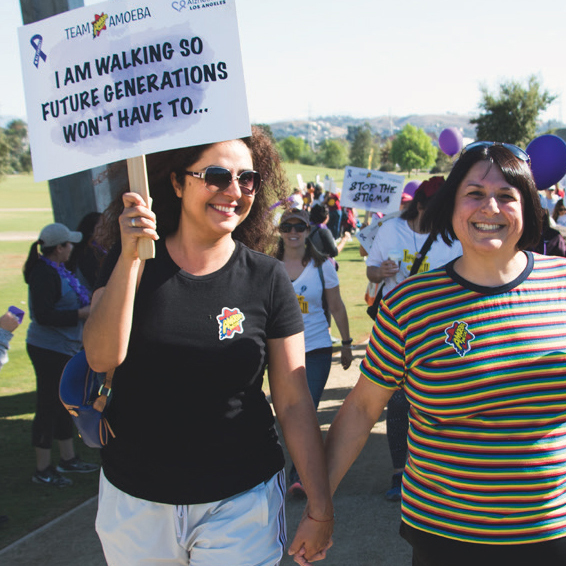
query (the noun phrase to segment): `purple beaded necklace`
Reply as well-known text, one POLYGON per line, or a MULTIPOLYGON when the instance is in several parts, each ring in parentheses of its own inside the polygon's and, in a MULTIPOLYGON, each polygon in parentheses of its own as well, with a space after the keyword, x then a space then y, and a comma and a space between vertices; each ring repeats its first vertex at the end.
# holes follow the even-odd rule
POLYGON ((61 278, 66 279, 70 286, 77 295, 79 300, 81 308, 90 304, 90 295, 88 291, 69 270, 66 269, 62 263, 58 264, 48 259, 44 256, 40 254, 40 259, 56 270, 61 278))

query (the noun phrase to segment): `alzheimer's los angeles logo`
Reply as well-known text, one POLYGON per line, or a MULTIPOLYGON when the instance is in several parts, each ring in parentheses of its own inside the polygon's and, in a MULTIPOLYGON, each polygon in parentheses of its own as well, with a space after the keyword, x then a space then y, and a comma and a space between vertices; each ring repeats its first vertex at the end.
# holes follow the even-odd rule
POLYGON ((446 336, 445 343, 451 345, 458 354, 459 356, 464 357, 471 349, 471 343, 475 338, 474 334, 470 331, 466 322, 455 321, 451 327, 445 329, 446 336))

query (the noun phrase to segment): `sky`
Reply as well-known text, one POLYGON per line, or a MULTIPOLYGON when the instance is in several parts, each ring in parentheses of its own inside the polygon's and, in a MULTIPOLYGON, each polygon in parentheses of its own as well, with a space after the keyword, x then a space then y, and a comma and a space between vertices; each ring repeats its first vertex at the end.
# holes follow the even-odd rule
MULTIPOLYGON (((314 118, 335 115, 368 118, 385 115, 402 117, 414 114, 477 114, 482 85, 494 93, 502 81, 513 80, 524 82, 533 73, 546 89, 559 97, 541 118, 565 121, 566 69, 566 2, 559 0, 476 0, 469 2, 438 0, 236 0, 250 120, 254 123, 271 123, 282 120, 314 118)), ((0 8, 0 116, 26 117, 16 28, 22 24, 19 0, 2 0, 0 8)), ((95 1, 85 0, 84 5, 94 5, 95 1)))

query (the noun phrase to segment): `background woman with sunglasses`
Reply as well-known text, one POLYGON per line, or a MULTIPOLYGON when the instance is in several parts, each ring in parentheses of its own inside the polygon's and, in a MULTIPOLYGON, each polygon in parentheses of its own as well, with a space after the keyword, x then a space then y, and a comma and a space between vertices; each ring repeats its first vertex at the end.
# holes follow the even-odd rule
POLYGON ((566 390, 564 337, 566 333, 566 260, 523 251, 537 242, 541 228, 541 207, 526 153, 518 147, 479 141, 466 148, 425 213, 422 224, 448 244, 459 239, 464 254, 446 266, 405 280, 383 300, 371 337, 359 381, 345 401, 328 433, 326 449, 333 491, 365 443, 371 429, 394 391, 403 387, 410 404, 409 455, 403 478, 401 535, 413 546, 413 566, 497 566, 502 564, 560 566, 566 564, 566 390))
MULTIPOLYGON (((276 257, 282 261, 290 278, 302 311, 305 328, 306 371, 309 390, 316 408, 317 408, 330 372, 332 357, 332 343, 323 304, 325 299, 342 337, 341 362, 344 369, 348 369, 352 361, 352 340, 349 333, 349 324, 346 309, 340 294, 338 277, 334 266, 329 259, 318 251, 308 237, 310 230, 308 211, 293 208, 282 215, 279 227, 280 237, 276 257)), ((289 493, 300 497, 305 495, 301 474, 293 464, 289 478, 289 493)))
POLYGON ((277 438, 273 414, 262 390, 264 368, 268 365, 272 399, 289 450, 304 479, 309 499, 307 510, 289 550, 299 560, 323 557, 332 532, 333 514, 320 434, 305 380, 303 322, 292 287, 280 262, 258 252, 266 248, 273 232, 268 206, 285 196, 284 176, 274 147, 262 131, 254 128, 252 137, 159 153, 147 157, 150 188, 155 213, 134 193, 123 194, 124 209, 119 218, 120 242, 109 254, 93 299, 92 319, 85 332, 85 348, 91 366, 101 372, 117 366, 108 417, 115 436, 102 451, 103 471, 101 478, 97 527, 109 565, 157 563, 219 565, 278 564, 285 546, 283 453, 277 438), (136 248, 141 237, 156 239, 156 259, 141 263, 136 248))
POLYGON ((556 203, 553 210, 552 215, 554 222, 558 225, 562 226, 566 226, 566 207, 564 203, 564 199, 560 198, 556 203))

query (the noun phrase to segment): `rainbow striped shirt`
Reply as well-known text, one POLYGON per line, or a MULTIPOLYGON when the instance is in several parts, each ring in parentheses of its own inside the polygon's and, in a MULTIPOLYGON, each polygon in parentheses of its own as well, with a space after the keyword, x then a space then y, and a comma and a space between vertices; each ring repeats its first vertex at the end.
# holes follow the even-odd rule
POLYGON ((453 270, 452 264, 405 280, 384 299, 360 370, 367 378, 388 389, 403 388, 410 403, 409 456, 403 480, 402 521, 425 532, 469 542, 493 544, 516 544, 538 542, 566 536, 566 259, 528 253, 528 264, 521 276, 511 283, 497 288, 478 287, 460 278, 453 270))

